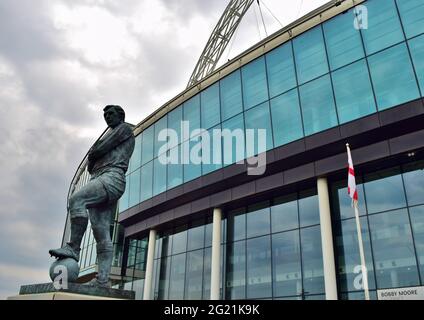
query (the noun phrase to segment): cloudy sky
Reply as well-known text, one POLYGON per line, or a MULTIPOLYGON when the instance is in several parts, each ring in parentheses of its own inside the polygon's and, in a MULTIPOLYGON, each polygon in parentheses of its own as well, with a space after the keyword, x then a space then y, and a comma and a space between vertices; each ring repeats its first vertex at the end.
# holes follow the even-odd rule
MULTIPOLYGON (((20 285, 49 281, 48 270, 51 261, 47 249, 59 246, 65 221, 66 199, 69 184, 76 169, 89 147, 105 127, 102 117, 102 108, 107 104, 120 104, 125 108, 128 122, 136 124, 152 112, 184 89, 205 44, 229 0, 0 0, 0 217, 0 300, 17 293, 20 285)), ((267 32, 271 33, 322 4, 328 0, 262 0, 262 10, 267 32), (276 19, 270 13, 268 7, 276 19)), ((266 36, 256 1, 243 20, 229 49, 224 53, 222 61, 232 58, 266 36)))

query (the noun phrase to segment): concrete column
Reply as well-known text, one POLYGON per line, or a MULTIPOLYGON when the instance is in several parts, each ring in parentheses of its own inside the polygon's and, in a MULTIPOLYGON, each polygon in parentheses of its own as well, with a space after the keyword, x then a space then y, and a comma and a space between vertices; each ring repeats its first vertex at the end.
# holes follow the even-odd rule
POLYGON ((211 268, 211 287, 210 300, 220 300, 220 283, 221 277, 220 273, 221 265, 221 230, 222 210, 219 208, 214 208, 213 215, 212 245, 211 268))
POLYGON ((152 293, 153 273, 154 261, 154 257, 156 238, 156 230, 152 229, 151 228, 149 235, 148 249, 147 256, 146 267, 145 276, 144 287, 143 300, 152 300, 152 293))
POLYGON ((334 252, 332 230, 331 217, 330 204, 327 179, 322 177, 317 179, 317 185, 319 204, 322 250, 323 260, 324 276, 325 284, 326 300, 337 300, 337 288, 336 273, 334 252))

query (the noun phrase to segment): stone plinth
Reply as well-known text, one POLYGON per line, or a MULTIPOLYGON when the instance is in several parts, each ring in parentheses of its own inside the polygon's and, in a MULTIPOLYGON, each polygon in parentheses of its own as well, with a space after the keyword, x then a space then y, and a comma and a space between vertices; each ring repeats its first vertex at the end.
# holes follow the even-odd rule
POLYGON ((73 283, 69 283, 67 289, 61 289, 57 290, 53 285, 53 283, 47 283, 43 284, 25 285, 20 288, 19 295, 7 298, 10 300, 102 300, 106 299, 121 300, 135 300, 135 292, 131 291, 108 288, 99 287, 73 283))

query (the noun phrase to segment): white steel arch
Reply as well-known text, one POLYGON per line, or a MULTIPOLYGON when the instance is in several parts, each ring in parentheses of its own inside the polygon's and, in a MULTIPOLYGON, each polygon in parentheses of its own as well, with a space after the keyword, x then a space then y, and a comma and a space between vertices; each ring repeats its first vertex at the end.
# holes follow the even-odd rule
POLYGON ((231 0, 214 29, 202 53, 190 78, 187 87, 194 85, 215 69, 218 62, 225 50, 240 22, 244 15, 252 4, 254 0, 231 0))

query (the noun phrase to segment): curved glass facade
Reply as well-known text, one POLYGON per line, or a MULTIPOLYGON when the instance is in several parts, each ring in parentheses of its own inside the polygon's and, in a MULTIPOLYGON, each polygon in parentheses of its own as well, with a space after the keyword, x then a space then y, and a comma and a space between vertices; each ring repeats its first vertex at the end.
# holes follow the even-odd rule
MULTIPOLYGON (((303 299, 322 299, 324 294, 324 285, 319 218, 318 200, 316 190, 312 189, 229 211, 222 221, 221 257, 221 299, 228 299, 303 299)), ((154 267, 154 299, 210 299, 210 277, 212 234, 212 218, 207 217, 162 232, 156 241, 154 267)))
MULTIPOLYGON (((298 300, 325 299, 324 277, 318 197, 314 189, 304 190, 226 212, 222 221, 221 256, 221 299, 255 299, 298 300)), ((424 160, 357 176, 359 208, 371 299, 377 299, 377 289, 424 286, 424 160)), ((210 277, 212 234, 212 218, 209 216, 162 232, 158 235, 155 248, 153 298, 158 299, 210 299, 210 277)), ((364 300, 364 292, 355 288, 359 271, 355 269, 360 264, 360 260, 354 213, 347 191, 347 180, 330 182, 334 242, 339 298, 345 300, 364 300)), ((144 268, 146 240, 131 240, 131 243, 145 243, 142 255, 137 260, 135 245, 130 247, 129 266, 137 265, 136 260, 144 268)), ((137 289, 138 278, 134 277, 133 291, 137 289)))
POLYGON ((214 149, 213 153, 216 158, 213 164, 184 163, 179 151, 183 148, 192 148, 202 143, 201 136, 183 135, 180 128, 182 121, 190 121, 190 132, 202 128, 210 131, 214 129, 267 129, 266 150, 278 147, 301 138, 398 105, 422 97, 424 84, 424 40, 424 4, 419 0, 369 0, 364 3, 368 10, 369 24, 367 29, 358 30, 353 27, 354 8, 313 28, 238 69, 182 104, 145 130, 136 137, 136 146, 127 175, 127 189, 120 201, 120 212, 167 190, 257 153, 257 148, 249 153, 237 149, 234 141, 231 149, 219 144, 219 150, 214 149), (178 142, 167 145, 157 139, 160 131, 167 128, 173 129, 179 134, 178 142), (175 152, 180 158, 177 164, 163 164, 157 159, 161 152, 175 152))

